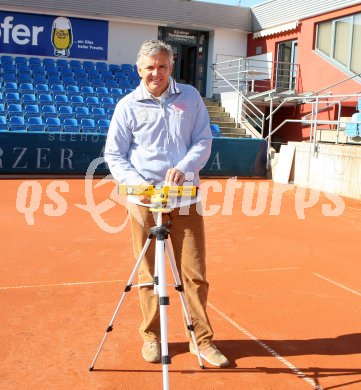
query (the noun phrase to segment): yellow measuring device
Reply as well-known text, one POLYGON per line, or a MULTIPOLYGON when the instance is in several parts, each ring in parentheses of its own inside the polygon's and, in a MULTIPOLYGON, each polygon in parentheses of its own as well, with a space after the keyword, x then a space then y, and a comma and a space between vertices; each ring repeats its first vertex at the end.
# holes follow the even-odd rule
POLYGON ((122 195, 143 196, 147 196, 151 198, 151 203, 157 206, 150 211, 158 211, 169 212, 169 209, 164 208, 164 207, 168 201, 168 197, 187 197, 191 198, 196 196, 198 188, 195 186, 157 186, 149 185, 151 186, 141 185, 119 185, 119 194, 122 195))
POLYGON ((166 197, 176 197, 180 196, 189 197, 193 197, 197 195, 197 186, 157 186, 149 185, 151 186, 141 185, 119 185, 119 194, 121 195, 146 196, 163 195, 166 197))

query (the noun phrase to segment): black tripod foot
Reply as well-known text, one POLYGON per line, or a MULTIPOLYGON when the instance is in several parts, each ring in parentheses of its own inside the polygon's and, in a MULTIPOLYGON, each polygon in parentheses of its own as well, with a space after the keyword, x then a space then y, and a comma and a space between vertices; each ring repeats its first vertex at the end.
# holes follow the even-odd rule
POLYGON ((89 371, 93 371, 94 370, 94 366, 90 366, 89 369, 89 371))

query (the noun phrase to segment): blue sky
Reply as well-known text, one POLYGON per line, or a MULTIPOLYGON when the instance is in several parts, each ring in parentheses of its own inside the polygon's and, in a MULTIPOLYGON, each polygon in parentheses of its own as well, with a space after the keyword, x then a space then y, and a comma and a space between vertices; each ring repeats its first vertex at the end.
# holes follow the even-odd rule
POLYGON ((196 1, 200 1, 212 3, 216 3, 230 5, 231 5, 252 6, 266 1, 267 0, 194 0, 196 1))

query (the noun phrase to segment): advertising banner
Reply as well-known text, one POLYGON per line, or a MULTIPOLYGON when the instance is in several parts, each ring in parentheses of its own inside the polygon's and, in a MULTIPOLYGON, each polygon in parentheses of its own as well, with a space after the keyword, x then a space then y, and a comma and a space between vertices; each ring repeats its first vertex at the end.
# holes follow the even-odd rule
POLYGON ((74 58, 96 60, 107 60, 108 54, 108 21, 103 21, 61 16, 40 15, 0 11, 0 52, 4 53, 24 55, 51 56, 69 58, 74 58))

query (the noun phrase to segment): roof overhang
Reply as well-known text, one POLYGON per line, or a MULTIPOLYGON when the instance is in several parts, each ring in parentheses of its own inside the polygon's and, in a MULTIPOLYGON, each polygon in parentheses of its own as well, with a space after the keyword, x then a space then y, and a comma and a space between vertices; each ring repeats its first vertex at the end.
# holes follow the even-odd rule
POLYGON ((298 26, 299 25, 299 21, 295 21, 293 22, 277 26, 270 28, 264 29, 260 31, 253 34, 253 39, 258 38, 276 34, 281 33, 287 31, 295 30, 298 26))

